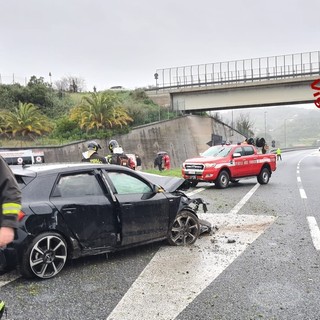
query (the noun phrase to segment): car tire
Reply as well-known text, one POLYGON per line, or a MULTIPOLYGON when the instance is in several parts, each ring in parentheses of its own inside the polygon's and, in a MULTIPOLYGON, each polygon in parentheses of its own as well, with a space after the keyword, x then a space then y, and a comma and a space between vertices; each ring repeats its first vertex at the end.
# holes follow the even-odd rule
POLYGON ((190 187, 196 187, 198 183, 198 181, 194 181, 190 180, 189 179, 190 187))
POLYGON ((270 172, 268 168, 262 168, 261 172, 260 173, 257 177, 257 179, 258 183, 263 184, 267 184, 269 182, 270 176, 270 172))
POLYGON ((215 184, 217 188, 222 189, 227 188, 229 183, 230 179, 229 173, 225 170, 222 170, 219 174, 217 180, 216 178, 215 184))
POLYGON ((52 232, 46 232, 37 236, 30 244, 24 253, 22 259, 20 266, 20 271, 23 276, 27 278, 37 277, 43 279, 48 279, 53 277, 57 275, 63 268, 66 262, 68 253, 66 241, 64 239, 60 234, 52 232))
POLYGON ((178 214, 173 223, 168 236, 168 241, 170 245, 179 246, 192 245, 198 238, 200 234, 200 227, 199 220, 196 215, 189 211, 183 210, 178 214))

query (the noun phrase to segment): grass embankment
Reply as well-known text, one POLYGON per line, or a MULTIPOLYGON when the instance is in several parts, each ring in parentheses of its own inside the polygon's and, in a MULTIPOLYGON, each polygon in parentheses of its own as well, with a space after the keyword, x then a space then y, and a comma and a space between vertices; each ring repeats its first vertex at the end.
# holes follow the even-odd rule
POLYGON ((142 171, 145 172, 153 174, 157 174, 163 176, 173 176, 177 177, 182 178, 181 168, 172 168, 174 169, 160 171, 157 169, 147 169, 142 171))

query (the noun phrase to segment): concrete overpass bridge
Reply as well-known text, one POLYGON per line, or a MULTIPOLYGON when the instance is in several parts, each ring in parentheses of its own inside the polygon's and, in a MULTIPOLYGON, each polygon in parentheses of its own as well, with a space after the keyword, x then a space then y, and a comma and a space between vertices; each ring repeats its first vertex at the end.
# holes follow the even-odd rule
POLYGON ((161 69, 157 69, 155 75, 156 86, 148 91, 148 95, 155 101, 162 105, 170 106, 171 110, 184 112, 246 108, 266 106, 312 103, 315 101, 314 92, 310 86, 313 81, 320 78, 320 51, 302 53, 232 61, 161 69))

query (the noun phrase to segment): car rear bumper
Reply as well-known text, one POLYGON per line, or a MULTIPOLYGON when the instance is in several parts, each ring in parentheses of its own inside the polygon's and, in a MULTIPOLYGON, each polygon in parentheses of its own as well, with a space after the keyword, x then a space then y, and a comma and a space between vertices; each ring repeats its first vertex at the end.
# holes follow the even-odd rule
POLYGON ((0 250, 0 271, 2 271, 8 268, 9 267, 13 267, 17 265, 17 257, 16 250, 13 248, 3 248, 1 249, 0 250))
POLYGON ((16 239, 11 243, 4 248, 0 248, 0 271, 2 271, 7 268, 11 268, 17 266, 19 263, 19 258, 17 257, 22 257, 22 250, 33 238, 31 235, 27 234, 24 230, 18 229, 17 230, 16 239))

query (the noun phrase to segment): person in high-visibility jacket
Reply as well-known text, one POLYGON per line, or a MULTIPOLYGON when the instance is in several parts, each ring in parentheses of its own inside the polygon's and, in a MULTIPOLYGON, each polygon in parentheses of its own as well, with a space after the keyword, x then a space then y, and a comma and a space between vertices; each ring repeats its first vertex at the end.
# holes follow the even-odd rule
MULTIPOLYGON (((15 232, 16 227, 17 229, 19 211, 21 210, 21 191, 15 178, 10 168, 4 159, 0 155, 0 248, 5 246, 10 243, 14 240, 15 232)), ((0 320, 6 310, 5 303, 3 300, 0 300, 0 320)))
POLYGON ((17 228, 18 218, 19 211, 21 210, 21 191, 15 178, 10 168, 4 159, 0 155, 0 204, 1 208, 0 215, 0 248, 5 246, 14 240, 15 230, 17 228))
POLYGON ((276 151, 277 156, 277 160, 282 160, 281 151, 281 150, 279 147, 276 151))

